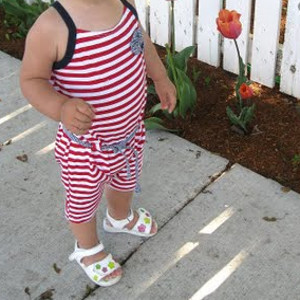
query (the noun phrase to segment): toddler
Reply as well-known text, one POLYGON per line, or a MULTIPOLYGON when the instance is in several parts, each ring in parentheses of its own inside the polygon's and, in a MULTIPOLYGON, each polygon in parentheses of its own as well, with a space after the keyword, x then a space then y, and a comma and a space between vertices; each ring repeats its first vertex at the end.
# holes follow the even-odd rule
POLYGON ((95 214, 104 189, 107 199, 106 217, 103 221, 104 229, 109 232, 122 232, 145 237, 153 236, 157 231, 157 225, 148 211, 142 207, 136 210, 131 209, 133 193, 138 187, 137 180, 141 172, 145 137, 143 118, 146 99, 146 73, 153 80, 163 108, 172 113, 176 103, 176 89, 170 81, 150 39, 141 27, 133 0, 59 0, 41 15, 28 33, 21 71, 21 87, 24 95, 37 110, 52 119, 59 122, 54 156, 61 167, 61 176, 66 195, 65 206, 65 214, 75 238, 75 249, 69 258, 78 262, 91 280, 101 286, 110 286, 118 282, 122 275, 121 267, 105 250, 97 235, 95 214))

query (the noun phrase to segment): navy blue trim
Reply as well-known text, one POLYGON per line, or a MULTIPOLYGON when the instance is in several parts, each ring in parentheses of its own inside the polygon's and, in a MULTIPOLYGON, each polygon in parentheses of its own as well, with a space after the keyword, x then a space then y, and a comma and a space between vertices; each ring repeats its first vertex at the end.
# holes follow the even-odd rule
POLYGON ((138 14, 134 6, 131 4, 126 0, 122 0, 120 1, 124 4, 123 5, 130 9, 133 14, 134 14, 137 19, 139 19, 138 16, 138 14))
POLYGON ((71 60, 73 56, 75 48, 76 42, 76 27, 72 19, 69 14, 63 6, 57 1, 52 4, 52 5, 57 11, 58 12, 68 28, 69 33, 68 37, 67 48, 64 57, 59 61, 54 63, 52 68, 55 69, 60 69, 66 67, 71 60))

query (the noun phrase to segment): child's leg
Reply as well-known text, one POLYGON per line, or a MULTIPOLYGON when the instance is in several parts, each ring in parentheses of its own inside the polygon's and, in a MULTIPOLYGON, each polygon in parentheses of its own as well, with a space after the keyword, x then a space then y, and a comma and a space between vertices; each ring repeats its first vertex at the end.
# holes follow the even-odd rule
MULTIPOLYGON (((99 243, 96 226, 96 220, 95 215, 89 222, 81 223, 77 223, 69 222, 70 227, 74 236, 77 241, 80 248, 87 249, 93 248, 95 246, 99 243)), ((94 255, 85 257, 81 261, 87 266, 91 264, 101 260, 108 255, 103 251, 102 251, 94 255)), ((118 269, 103 279, 108 279, 113 278, 122 274, 122 269, 118 269)))
MULTIPOLYGON (((118 220, 127 218, 129 213, 132 201, 133 195, 133 191, 125 192, 119 191, 107 186, 105 192, 107 200, 108 211, 110 216, 115 219, 118 220)), ((134 214, 134 219, 127 225, 125 226, 129 229, 132 229, 134 225, 135 225, 138 219, 138 215, 135 211, 134 214)), ((155 233, 157 230, 155 223, 153 223, 151 229, 150 233, 155 233)))
MULTIPOLYGON (((105 182, 109 181, 109 177, 98 168, 97 164, 92 164, 89 159, 84 159, 91 156, 90 149, 86 148, 78 149, 77 145, 72 141, 62 132, 56 147, 56 156, 57 160, 60 164, 62 171, 62 181, 66 190, 65 211, 66 218, 69 222, 70 228, 77 242, 77 246, 71 256, 72 260, 77 260, 76 253, 80 252, 80 248, 85 249, 91 249, 98 245, 100 241, 97 234, 96 225, 96 220, 95 216, 104 188, 105 182), (68 160, 71 153, 72 155, 72 160, 68 160)), ((80 260, 86 267, 104 260, 105 264, 109 261, 104 259, 108 254, 100 249, 97 254, 94 249, 94 255, 84 257, 80 260)), ((114 271, 102 279, 107 280, 118 277, 122 274, 122 270, 118 266, 115 268, 111 265, 109 270, 105 267, 100 270, 102 273, 114 271), (106 271, 101 270, 104 268, 106 271)), ((94 282, 99 280, 90 277, 94 275, 87 274, 94 282)), ((91 268, 84 270, 88 273, 91 268)), ((102 248, 99 245, 98 249, 102 248)))

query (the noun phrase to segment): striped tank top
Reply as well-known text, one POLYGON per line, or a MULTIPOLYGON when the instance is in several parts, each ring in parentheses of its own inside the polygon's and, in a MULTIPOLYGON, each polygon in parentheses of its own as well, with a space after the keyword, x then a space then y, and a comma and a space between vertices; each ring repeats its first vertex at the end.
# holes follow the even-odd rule
MULTIPOLYGON (((66 53, 61 61, 54 63, 50 81, 55 90, 71 98, 80 98, 93 106, 95 113, 92 126, 87 134, 76 137, 83 141, 94 142, 109 145, 124 139, 138 128, 135 141, 141 148, 145 138, 145 130, 143 122, 147 91, 146 80, 146 67, 144 55, 144 44, 141 30, 135 8, 125 0, 121 0, 124 6, 122 16, 117 25, 106 31, 88 31, 77 28, 69 14, 59 2, 55 2, 53 6, 58 12, 68 27, 69 34, 66 53)), ((67 146, 67 139, 64 133, 62 124, 60 124, 57 135, 56 154, 62 154, 67 146)), ((108 166, 107 158, 109 153, 99 153, 97 155, 97 162, 108 166)), ((80 153, 82 146, 74 143, 72 147, 73 154, 80 153)), ((123 164, 123 155, 117 155, 112 159, 119 165, 123 164)), ((132 156, 132 151, 128 151, 127 156, 132 156)), ((107 171, 112 171, 110 167, 107 171)))

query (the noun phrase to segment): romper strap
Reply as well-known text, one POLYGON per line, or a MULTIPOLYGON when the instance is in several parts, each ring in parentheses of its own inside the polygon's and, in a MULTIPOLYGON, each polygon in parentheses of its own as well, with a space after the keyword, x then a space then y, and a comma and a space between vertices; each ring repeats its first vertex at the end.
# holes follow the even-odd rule
POLYGON ((66 67, 71 60, 73 56, 75 48, 76 40, 76 27, 71 17, 64 7, 62 6, 60 2, 56 1, 51 5, 51 6, 56 9, 59 14, 64 21, 68 29, 69 33, 66 52, 63 58, 59 61, 54 63, 53 65, 53 69, 60 69, 66 67))
POLYGON ((125 6, 129 9, 130 9, 133 14, 134 14, 138 21, 139 17, 138 19, 138 14, 134 6, 126 0, 120 0, 123 4, 125 6))

